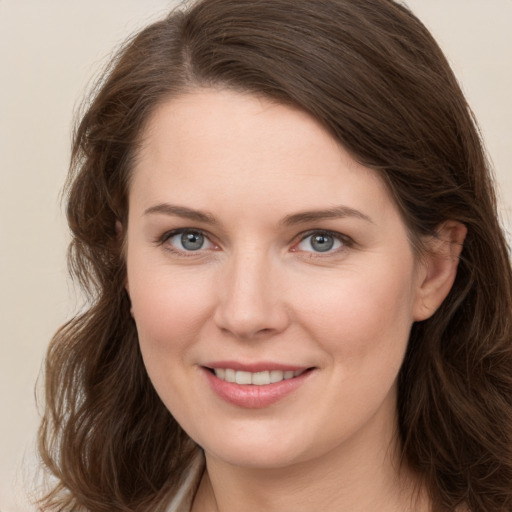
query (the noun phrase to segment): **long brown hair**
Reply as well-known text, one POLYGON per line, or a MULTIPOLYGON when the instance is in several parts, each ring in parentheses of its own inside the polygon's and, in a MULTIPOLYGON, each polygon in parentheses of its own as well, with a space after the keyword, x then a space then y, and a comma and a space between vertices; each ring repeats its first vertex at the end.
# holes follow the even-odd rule
POLYGON ((69 250, 70 271, 87 293, 89 308, 60 329, 52 341, 46 360, 46 409, 40 430, 40 452, 45 465, 58 482, 41 503, 43 510, 137 511, 162 510, 168 498, 176 492, 180 477, 197 448, 158 399, 144 368, 124 286, 125 264, 116 221, 127 222, 129 176, 144 127, 153 111, 165 100, 197 87, 226 87, 257 94, 298 106, 320 121, 361 164, 379 171, 395 198, 415 244, 449 218, 466 224, 468 232, 456 280, 448 297, 431 319, 413 325, 408 351, 399 378, 398 412, 403 459, 421 473, 435 512, 452 511, 460 504, 475 512, 512 511, 512 278, 508 251, 498 220, 491 176, 473 116, 443 54, 425 27, 403 6, 390 0, 201 0, 144 29, 127 42, 103 74, 75 132, 69 180, 67 215, 73 238, 69 250))

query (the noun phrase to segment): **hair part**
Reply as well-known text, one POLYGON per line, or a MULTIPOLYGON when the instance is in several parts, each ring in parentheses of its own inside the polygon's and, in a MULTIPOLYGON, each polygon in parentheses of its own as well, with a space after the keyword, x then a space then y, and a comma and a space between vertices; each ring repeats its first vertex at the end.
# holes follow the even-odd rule
POLYGON ((103 74, 75 132, 67 193, 67 216, 73 239, 69 251, 69 269, 88 295, 90 308, 56 332, 46 360, 46 410, 40 430, 40 453, 49 471, 59 482, 41 503, 44 510, 163 511, 167 499, 175 493, 183 470, 197 449, 156 395, 143 365, 125 288, 126 268, 116 220, 126 226, 130 177, 145 128, 153 112, 165 101, 200 87, 227 87, 297 106, 318 120, 358 162, 379 172, 400 209, 416 248, 447 219, 466 224, 468 232, 455 283, 448 297, 432 317, 413 326, 408 351, 399 376, 398 412, 403 460, 421 474, 435 512, 451 511, 462 504, 474 512, 496 512, 512 508, 512 317, 512 279, 507 246, 498 222, 492 179, 475 121, 448 63, 427 29, 403 6, 390 0, 201 0, 154 23, 129 40, 103 74))

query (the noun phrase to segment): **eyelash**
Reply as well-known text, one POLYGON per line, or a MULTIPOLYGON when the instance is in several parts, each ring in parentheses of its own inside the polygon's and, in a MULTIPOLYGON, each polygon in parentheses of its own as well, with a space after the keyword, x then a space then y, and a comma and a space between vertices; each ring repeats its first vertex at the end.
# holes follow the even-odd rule
MULTIPOLYGON (((353 240, 349 237, 338 232, 327 230, 316 229, 301 233, 293 239, 291 252, 304 252, 310 257, 328 257, 343 251, 355 245, 353 240), (341 243, 341 247, 334 250, 329 249, 325 252, 317 251, 302 251, 293 248, 315 235, 331 237, 335 240, 341 243)), ((218 246, 211 241, 211 237, 208 233, 201 229, 193 228, 180 228, 163 233, 156 241, 157 246, 165 246, 165 250, 182 257, 198 257, 204 249, 199 249, 195 251, 191 250, 186 251, 178 249, 167 243, 172 237, 186 233, 193 233, 201 235, 211 244, 218 246)))
MULTIPOLYGON (((334 250, 329 249, 325 252, 317 251, 300 251, 306 253, 311 258, 320 257, 329 257, 340 253, 349 248, 354 246, 354 241, 346 235, 334 231, 318 229, 314 229, 299 234, 296 238, 297 242, 294 242, 293 247, 295 247, 309 238, 315 235, 318 236, 324 236, 331 237, 336 241, 341 242, 341 247, 334 250)), ((292 252, 300 252, 297 250, 292 248, 292 252)))
POLYGON ((168 244, 169 240, 175 236, 186 233, 192 233, 201 235, 210 243, 216 246, 216 244, 211 241, 211 237, 208 233, 201 229, 193 228, 181 228, 179 229, 172 230, 164 233, 156 240, 156 244, 164 247, 164 249, 172 253, 181 257, 197 257, 201 255, 202 249, 199 249, 195 251, 190 250, 188 251, 179 249, 174 247, 170 244, 168 244))

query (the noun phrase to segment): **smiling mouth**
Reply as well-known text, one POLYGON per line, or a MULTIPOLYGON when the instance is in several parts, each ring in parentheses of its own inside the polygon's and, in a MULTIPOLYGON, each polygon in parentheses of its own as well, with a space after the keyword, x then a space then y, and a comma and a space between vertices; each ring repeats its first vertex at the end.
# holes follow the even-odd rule
POLYGON ((277 383, 285 380, 289 380, 297 377, 312 369, 310 368, 293 371, 272 370, 255 372, 244 371, 225 368, 207 368, 218 378, 226 382, 239 384, 240 385, 251 385, 262 386, 277 383))
POLYGON ((268 407, 294 393, 308 382, 317 368, 313 367, 304 367, 261 362, 249 364, 244 364, 234 361, 211 363, 207 366, 202 366, 203 371, 212 390, 222 399, 232 405, 247 409, 259 409, 268 407))

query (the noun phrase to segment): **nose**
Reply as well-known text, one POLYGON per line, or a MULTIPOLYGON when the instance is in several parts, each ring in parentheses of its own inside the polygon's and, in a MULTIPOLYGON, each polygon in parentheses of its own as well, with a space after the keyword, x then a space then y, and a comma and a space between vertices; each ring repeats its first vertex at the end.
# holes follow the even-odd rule
POLYGON ((219 285, 219 298, 214 317, 215 324, 225 333, 244 340, 269 337, 282 332, 287 328, 290 320, 285 298, 286 292, 283 285, 284 281, 282 273, 272 259, 260 251, 255 249, 245 251, 235 255, 226 264, 226 268, 221 277, 222 281, 219 285))

